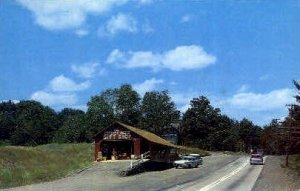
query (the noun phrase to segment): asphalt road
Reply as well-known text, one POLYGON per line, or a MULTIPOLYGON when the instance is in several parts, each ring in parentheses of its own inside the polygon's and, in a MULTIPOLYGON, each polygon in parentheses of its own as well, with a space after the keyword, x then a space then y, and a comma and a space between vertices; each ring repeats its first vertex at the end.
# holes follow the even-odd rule
POLYGON ((201 191, 208 190, 250 190, 255 182, 261 170, 262 166, 249 166, 249 157, 232 155, 216 154, 204 158, 203 164, 197 168, 189 169, 177 169, 173 168, 162 171, 155 171, 144 173, 138 175, 126 177, 120 177, 116 174, 120 169, 129 165, 125 162, 113 163, 98 163, 91 168, 78 174, 58 180, 49 182, 31 185, 8 189, 10 191, 37 191, 44 190, 51 191, 70 190, 74 191, 78 190, 82 191, 87 190, 95 190, 99 191, 114 190, 129 190, 133 191, 144 190, 197 190, 201 191))
POLYGON ((184 185, 179 185, 175 188, 171 188, 168 190, 184 190, 193 191, 191 190, 200 191, 221 191, 219 190, 226 191, 251 191, 253 188, 263 168, 263 165, 249 165, 249 157, 242 157, 230 164, 219 169, 214 173, 204 179, 199 179, 195 181, 188 183, 184 185))

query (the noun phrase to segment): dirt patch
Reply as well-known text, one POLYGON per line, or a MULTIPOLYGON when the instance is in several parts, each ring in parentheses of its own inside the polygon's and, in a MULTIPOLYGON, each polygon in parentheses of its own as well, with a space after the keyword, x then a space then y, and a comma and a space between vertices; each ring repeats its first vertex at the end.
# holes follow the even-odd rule
POLYGON ((284 160, 284 156, 268 156, 263 169, 253 189, 253 191, 265 191, 269 190, 280 191, 286 191, 299 190, 300 188, 300 177, 293 171, 287 168, 283 168, 284 160))

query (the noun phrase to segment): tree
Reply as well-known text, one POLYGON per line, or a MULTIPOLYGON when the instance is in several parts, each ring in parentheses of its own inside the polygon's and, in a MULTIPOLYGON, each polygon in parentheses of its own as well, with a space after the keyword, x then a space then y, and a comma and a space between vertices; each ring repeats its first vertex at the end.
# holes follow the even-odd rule
POLYGON ((218 124, 217 124, 220 113, 220 109, 214 108, 210 105, 210 101, 204 96, 200 96, 199 98, 194 98, 191 102, 191 107, 184 113, 182 123, 182 132, 184 139, 183 139, 186 144, 197 146, 204 149, 210 149, 210 145, 208 141, 207 142, 207 137, 217 128, 218 124))
POLYGON ((79 142, 83 142, 88 141, 88 139, 86 135, 87 133, 85 116, 84 112, 80 112, 80 110, 78 111, 74 111, 76 112, 71 115, 70 115, 64 120, 62 125, 56 132, 54 138, 54 142, 66 143, 79 142))
POLYGON ((16 104, 15 104, 11 101, 6 101, 8 102, 4 102, 0 103, 0 141, 6 141, 10 140, 11 136, 14 132, 16 128, 16 111, 17 109, 16 104))
POLYGON ((260 143, 262 133, 262 129, 259 127, 254 125, 253 122, 245 118, 239 122, 239 135, 245 146, 244 151, 247 152, 252 148, 255 147, 259 147, 261 142, 260 143))
POLYGON ((172 100, 171 102, 171 97, 169 96, 167 91, 158 92, 156 91, 152 91, 150 92, 146 92, 143 98, 141 106, 142 117, 141 118, 141 127, 156 134, 160 134, 163 133, 164 128, 168 127, 173 123, 178 123, 179 121, 180 113, 176 108, 175 104, 172 100))
POLYGON ((123 84, 120 88, 116 90, 116 118, 122 122, 123 122, 130 125, 137 125, 139 122, 141 114, 140 111, 140 99, 141 99, 138 94, 135 90, 133 90, 132 86, 128 84, 123 84))
POLYGON ((64 122, 65 121, 69 118, 75 116, 81 115, 85 115, 84 111, 77 109, 69 108, 65 108, 59 112, 57 118, 58 116, 58 119, 61 126, 64 122))
POLYGON ((264 147, 264 152, 271 154, 284 154, 285 152, 285 142, 284 138, 281 134, 282 125, 279 123, 277 119, 273 119, 268 125, 264 126, 262 136, 262 141, 261 139, 262 145, 263 149, 264 147))
POLYGON ((13 134, 11 138, 12 143, 18 145, 33 145, 44 144, 48 143, 53 139, 54 133, 58 128, 57 121, 57 117, 55 112, 51 108, 43 106, 41 103, 34 101, 22 101, 17 104, 17 109, 16 130, 13 134))
POLYGON ((99 96, 93 96, 89 102, 88 101, 87 119, 87 123, 88 129, 87 136, 89 140, 92 140, 92 137, 98 132, 112 123, 115 119, 113 108, 113 106, 108 102, 106 97, 104 96, 106 92, 102 92, 99 96))

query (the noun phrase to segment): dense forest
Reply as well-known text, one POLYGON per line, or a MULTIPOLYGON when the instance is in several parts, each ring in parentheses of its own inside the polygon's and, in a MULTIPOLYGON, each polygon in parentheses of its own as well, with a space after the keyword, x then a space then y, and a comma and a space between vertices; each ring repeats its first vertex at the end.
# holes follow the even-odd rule
POLYGON ((214 108, 207 97, 201 96, 194 98, 190 101, 190 106, 186 112, 182 113, 177 109, 175 104, 172 100, 167 91, 152 91, 148 92, 141 98, 137 92, 128 84, 121 85, 119 88, 107 89, 102 92, 98 95, 92 96, 87 104, 88 108, 86 112, 77 109, 65 108, 58 112, 36 101, 28 100, 23 100, 17 103, 10 101, 0 103, 0 140, 1 144, 23 145, 36 145, 45 144, 53 142, 63 143, 84 142, 92 142, 95 134, 102 129, 106 127, 116 120, 140 128, 150 131, 156 134, 161 135, 172 129, 178 133, 179 140, 179 144, 196 147, 208 150, 220 150, 248 152, 252 148, 259 147, 263 147, 266 152, 273 154, 281 154, 286 152, 287 144, 291 152, 299 150, 299 139, 287 139, 287 133, 291 134, 284 127, 288 125, 299 124, 300 118, 300 86, 298 82, 294 81, 298 93, 295 97, 298 104, 294 105, 290 108, 289 113, 284 122, 281 123, 276 120, 272 120, 269 125, 262 127, 256 125, 250 120, 245 118, 240 121, 233 119, 222 113, 219 108, 214 108))

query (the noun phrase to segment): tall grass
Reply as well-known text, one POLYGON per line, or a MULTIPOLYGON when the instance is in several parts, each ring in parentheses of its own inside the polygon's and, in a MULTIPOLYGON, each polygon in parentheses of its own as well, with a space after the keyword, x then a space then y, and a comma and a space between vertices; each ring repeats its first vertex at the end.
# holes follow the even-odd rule
POLYGON ((62 177, 75 172, 92 164, 93 158, 93 144, 82 143, 84 144, 51 144, 32 147, 8 146, 0 146, 0 188, 4 188, 18 186, 52 180, 62 177))

